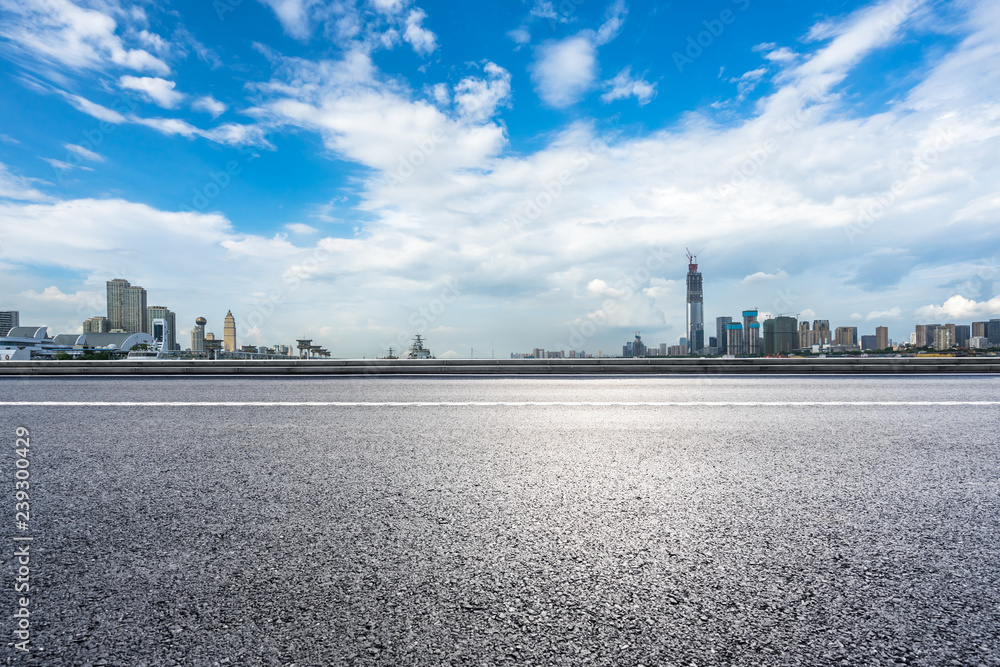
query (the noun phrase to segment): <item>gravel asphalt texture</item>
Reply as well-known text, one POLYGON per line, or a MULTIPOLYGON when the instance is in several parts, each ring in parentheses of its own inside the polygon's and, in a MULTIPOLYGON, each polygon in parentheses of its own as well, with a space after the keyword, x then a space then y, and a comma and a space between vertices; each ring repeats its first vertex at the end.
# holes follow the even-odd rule
MULTIPOLYGON (((0 430, 9 445, 0 467, 11 527, 4 533, 4 663, 28 665, 453 665, 1000 665, 1000 408, 977 406, 771 406, 47 407, 0 407, 0 430), (14 430, 19 424, 31 429, 31 652, 13 651, 14 430)), ((346 401, 631 401, 1000 400, 1000 377, 481 379, 0 379, 0 400, 346 401)))

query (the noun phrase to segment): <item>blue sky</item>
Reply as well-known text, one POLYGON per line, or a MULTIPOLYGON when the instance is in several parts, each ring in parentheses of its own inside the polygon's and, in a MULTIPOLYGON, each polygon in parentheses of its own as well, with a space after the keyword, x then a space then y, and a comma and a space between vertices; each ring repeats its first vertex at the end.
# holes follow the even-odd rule
POLYGON ((374 356, 420 332, 439 356, 504 355, 537 347, 614 352, 639 329, 647 343, 676 343, 684 328, 685 247, 701 251, 707 325, 749 307, 873 331, 880 324, 905 341, 916 322, 966 322, 1000 316, 998 247, 1000 123, 1000 6, 986 1, 797 2, 749 0, 685 3, 580 0, 456 3, 397 0, 225 0, 179 3, 47 0, 0 1, 0 309, 20 309, 22 323, 49 326, 52 333, 78 331, 83 319, 104 312, 104 281, 121 276, 148 289, 150 302, 177 311, 181 342, 199 315, 219 334, 227 309, 237 317, 240 343, 273 344, 311 336, 340 356, 374 356))

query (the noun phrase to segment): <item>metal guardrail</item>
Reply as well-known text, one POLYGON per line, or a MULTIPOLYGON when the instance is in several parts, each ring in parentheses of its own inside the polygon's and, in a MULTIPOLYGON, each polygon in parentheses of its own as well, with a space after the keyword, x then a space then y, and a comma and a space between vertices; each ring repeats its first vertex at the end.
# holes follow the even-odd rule
POLYGON ((552 374, 593 375, 619 374, 626 375, 829 374, 1000 373, 1000 357, 934 358, 904 357, 870 358, 835 358, 639 359, 617 358, 583 359, 480 359, 370 360, 346 359, 214 360, 14 361, 0 363, 0 376, 145 375, 339 375, 362 376, 407 375, 548 375, 552 374))

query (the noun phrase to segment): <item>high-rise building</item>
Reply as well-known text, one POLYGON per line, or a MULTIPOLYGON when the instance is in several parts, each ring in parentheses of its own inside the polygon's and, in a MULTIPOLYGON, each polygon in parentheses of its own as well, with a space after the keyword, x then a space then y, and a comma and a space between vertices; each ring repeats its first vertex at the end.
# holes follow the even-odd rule
POLYGON ((956 325, 954 330, 955 332, 955 345, 958 347, 968 347, 968 341, 971 336, 971 329, 970 325, 956 325))
POLYGON ((83 333, 108 333, 110 328, 108 318, 103 316, 96 316, 89 318, 83 322, 83 333))
POLYGON ((752 355, 757 355, 762 353, 762 341, 760 333, 760 324, 758 321, 758 309, 743 310, 743 333, 745 354, 752 355))
POLYGON ((236 328, 235 319, 230 309, 227 314, 224 320, 224 350, 228 352, 235 352, 237 349, 236 334, 236 328))
POLYGON ((0 311, 0 336, 7 336, 11 328, 19 327, 19 311, 0 311))
POLYGON ((744 342, 743 331, 743 325, 738 322, 732 322, 727 325, 727 354, 732 355, 737 355, 746 354, 746 350, 744 342))
POLYGON ((839 346, 850 347, 856 347, 858 344, 857 327, 837 327, 835 331, 835 344, 839 346))
POLYGON ((935 350, 949 350, 954 344, 954 337, 951 329, 946 326, 940 326, 935 329, 934 334, 933 346, 935 350))
POLYGON ((205 352, 205 343, 206 337, 204 327, 207 321, 204 317, 198 317, 195 322, 195 326, 191 329, 191 344, 190 349, 194 352, 205 352))
POLYGON ((881 326, 876 328, 875 332, 876 343, 875 341, 876 349, 881 350, 888 349, 890 346, 887 327, 881 326))
POLYGON ((702 275, 698 270, 697 257, 688 251, 687 256, 689 261, 687 279, 687 342, 689 354, 697 354, 705 347, 703 309, 703 280, 702 275))
POLYGON ((780 316, 765 320, 762 327, 763 335, 763 354, 768 355, 787 354, 798 347, 797 318, 788 316, 780 316))
POLYGON ((166 321, 167 327, 167 339, 164 343, 164 350, 172 351, 176 349, 176 314, 166 307, 160 306, 147 306, 147 320, 150 330, 146 332, 152 334, 153 322, 156 319, 162 319, 166 321))
POLYGON ((971 337, 988 337, 988 325, 989 323, 985 321, 980 322, 973 322, 971 326, 972 330, 971 337))
POLYGON ((132 286, 126 279, 114 279, 106 282, 107 293, 108 325, 109 330, 119 330, 131 333, 147 333, 146 290, 139 286, 132 286))
POLYGON ((876 347, 877 343, 877 337, 874 335, 861 335, 861 344, 860 346, 862 351, 869 351, 879 349, 876 347))
POLYGON ((1000 319, 991 319, 988 323, 986 336, 989 340, 991 347, 1000 346, 1000 319))
POLYGON ((813 330, 810 344, 823 346, 832 344, 833 340, 830 324, 828 320, 813 320, 813 330))
POLYGON ((128 286, 125 291, 124 329, 129 333, 146 332, 148 328, 147 311, 147 293, 145 289, 139 286, 128 286))
POLYGON ((812 344, 810 326, 809 321, 804 321, 799 324, 798 337, 798 348, 801 349, 809 348, 812 344))
POLYGON ((125 291, 130 285, 129 281, 119 278, 107 281, 106 287, 107 299, 107 312, 108 326, 109 330, 113 329, 124 330, 125 310, 125 291))
POLYGON ((727 326, 732 323, 732 317, 716 317, 716 328, 717 332, 716 336, 718 349, 717 352, 722 355, 728 354, 727 347, 727 326))
POLYGON ((916 325, 915 331, 916 337, 916 347, 933 347, 934 341, 935 331, 943 325, 937 324, 925 324, 923 325, 916 325))

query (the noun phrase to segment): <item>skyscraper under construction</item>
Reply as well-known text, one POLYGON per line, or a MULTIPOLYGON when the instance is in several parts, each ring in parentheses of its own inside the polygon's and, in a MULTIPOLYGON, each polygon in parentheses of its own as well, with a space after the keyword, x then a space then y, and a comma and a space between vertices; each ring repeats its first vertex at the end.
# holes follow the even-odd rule
POLYGON ((688 354, 698 354, 704 347, 703 294, 703 282, 702 275, 698 270, 697 257, 688 250, 687 257, 689 261, 687 279, 687 336, 688 354))

